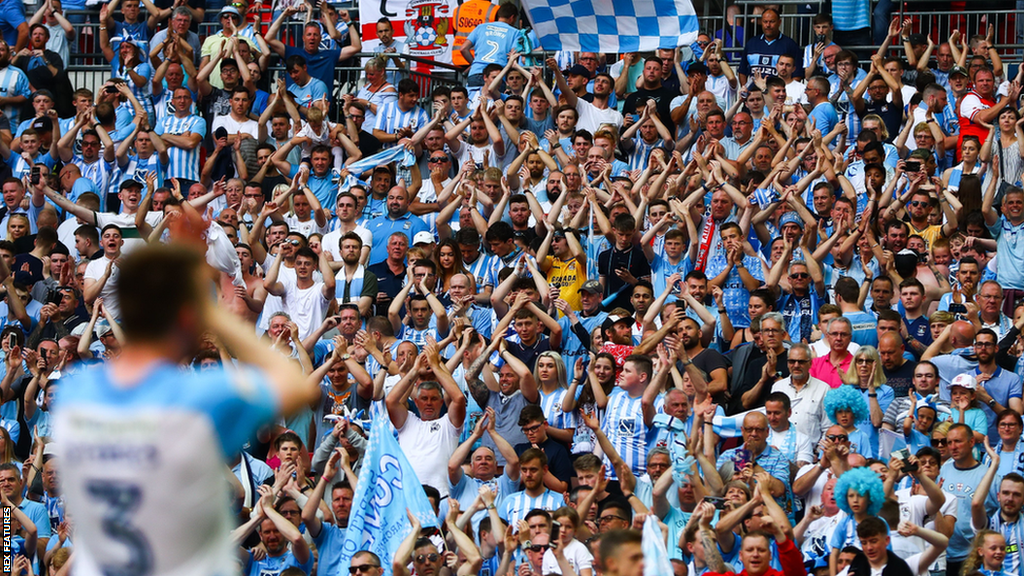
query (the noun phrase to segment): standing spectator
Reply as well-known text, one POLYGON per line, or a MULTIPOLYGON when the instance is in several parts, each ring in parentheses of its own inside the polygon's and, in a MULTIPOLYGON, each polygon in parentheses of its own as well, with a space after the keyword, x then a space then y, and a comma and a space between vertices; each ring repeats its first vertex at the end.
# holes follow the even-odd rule
POLYGON ((166 177, 179 179, 182 190, 199 180, 199 155, 200 145, 207 132, 207 125, 204 119, 191 113, 193 100, 191 91, 183 87, 175 90, 172 101, 175 107, 175 115, 165 117, 156 127, 155 133, 167 144, 169 160, 166 177))
POLYGON ((469 34, 459 52, 471 66, 468 71, 467 88, 480 88, 484 83, 484 68, 492 63, 504 67, 508 62, 508 55, 515 47, 521 31, 515 27, 518 17, 518 10, 514 2, 501 3, 496 15, 496 21, 480 23, 469 34))
POLYGON ((394 31, 392 23, 385 17, 381 17, 376 24, 376 32, 379 43, 374 49, 374 53, 379 55, 383 60, 386 66, 393 66, 398 69, 386 71, 387 82, 393 85, 398 85, 399 81, 404 78, 408 63, 397 55, 407 54, 408 50, 405 43, 394 38, 394 31))
POLYGON ((987 69, 981 69, 974 73, 974 89, 967 93, 960 102, 957 110, 961 127, 958 145, 962 146, 963 137, 970 135, 977 137, 983 144, 987 141, 990 131, 984 126, 994 122, 999 115, 1001 110, 1007 106, 1016 103, 1021 91, 1021 85, 1016 81, 1011 82, 1007 94, 996 102, 995 83, 995 78, 992 71, 987 69))
POLYGON ((1002 309, 1007 315, 1012 315, 1017 301, 1024 296, 1024 243, 1019 244, 1015 242, 1017 234, 1024 230, 1024 190, 1017 187, 1011 187, 1004 194, 1001 206, 1002 215, 998 216, 994 209, 996 186, 991 184, 986 187, 982 209, 987 227, 997 243, 996 257, 997 279, 1003 291, 1003 300, 1002 309))
POLYGON ((419 97, 419 87, 415 81, 409 79, 405 79, 398 83, 398 96, 397 100, 389 102, 378 108, 376 122, 373 127, 373 134, 386 148, 390 148, 403 139, 409 138, 421 128, 430 122, 430 116, 417 105, 419 97))
MULTIPOLYGON (((747 86, 748 79, 758 74, 764 77, 776 75, 776 64, 780 55, 787 54, 792 55, 795 61, 801 61, 801 48, 790 38, 780 33, 781 17, 775 9, 769 8, 762 12, 760 21, 763 35, 748 40, 744 49, 743 56, 738 72, 741 86, 747 86)), ((803 77, 803 68, 801 66, 793 76, 803 77)))
MULTIPOLYGON (((296 7, 289 7, 275 20, 266 33, 266 41, 272 51, 283 59, 287 60, 294 56, 301 56, 311 76, 324 84, 328 96, 334 93, 334 70, 338 62, 345 60, 362 51, 362 45, 358 34, 351 34, 351 45, 327 50, 321 49, 321 33, 319 25, 314 22, 309 22, 303 27, 301 47, 287 46, 277 37, 284 21, 300 10, 296 7)), ((289 78, 289 89, 295 78, 289 78)))

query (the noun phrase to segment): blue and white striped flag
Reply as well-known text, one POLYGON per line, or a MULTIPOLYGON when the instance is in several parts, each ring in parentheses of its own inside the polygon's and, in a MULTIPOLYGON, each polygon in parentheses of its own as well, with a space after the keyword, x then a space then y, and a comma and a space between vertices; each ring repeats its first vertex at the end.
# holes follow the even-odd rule
POLYGON ((415 155, 403 146, 396 146, 359 160, 347 166, 349 174, 339 188, 342 193, 357 184, 368 186, 368 184, 356 177, 378 166, 385 165, 397 160, 400 168, 407 168, 415 164, 415 155))
POLYGON ((674 48, 691 45, 697 38, 699 27, 697 16, 690 0, 661 0, 653 2, 635 2, 631 0, 523 0, 523 4, 542 47, 547 51, 561 50, 612 53, 653 51, 658 48, 674 48))
POLYGON ((346 574, 352 557, 357 551, 368 550, 387 560, 381 563, 386 576, 392 573, 390 560, 410 529, 406 511, 408 509, 424 527, 437 527, 437 520, 420 482, 397 441, 388 418, 379 416, 374 418, 357 486, 355 490, 348 526, 346 530, 337 574, 346 574))

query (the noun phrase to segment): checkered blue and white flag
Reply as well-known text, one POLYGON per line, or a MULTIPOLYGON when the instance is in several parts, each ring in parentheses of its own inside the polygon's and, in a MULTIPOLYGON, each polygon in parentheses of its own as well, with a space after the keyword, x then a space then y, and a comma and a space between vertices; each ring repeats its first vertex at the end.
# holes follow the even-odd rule
POLYGON ((542 48, 547 51, 583 51, 605 53, 640 52, 651 51, 658 48, 675 48, 689 45, 696 41, 699 25, 691 0, 660 0, 635 2, 631 0, 522 0, 542 48))

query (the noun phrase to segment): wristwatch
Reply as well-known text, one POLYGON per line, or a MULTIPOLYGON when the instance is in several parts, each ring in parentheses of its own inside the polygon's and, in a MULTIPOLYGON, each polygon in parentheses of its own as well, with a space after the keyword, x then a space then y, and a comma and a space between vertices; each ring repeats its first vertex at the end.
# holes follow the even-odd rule
POLYGON ((994 408, 997 403, 997 402, 994 398, 990 398, 990 399, 987 403, 987 404, 990 408, 994 408))

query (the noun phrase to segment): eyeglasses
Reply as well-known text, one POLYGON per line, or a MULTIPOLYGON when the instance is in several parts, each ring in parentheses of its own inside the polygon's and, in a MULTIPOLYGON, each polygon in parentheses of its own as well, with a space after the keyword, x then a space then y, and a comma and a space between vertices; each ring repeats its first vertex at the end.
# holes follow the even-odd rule
POLYGON ((599 524, 605 524, 614 520, 619 520, 625 522, 629 521, 627 519, 619 516, 613 515, 607 515, 599 518, 599 524))
POLYGON ((826 435, 827 439, 834 442, 844 442, 848 441, 848 434, 833 434, 831 435, 826 435))
POLYGON ((548 545, 532 545, 524 549, 531 552, 543 552, 548 549, 548 545))
POLYGON ((933 447, 938 446, 943 446, 947 445, 947 439, 943 438, 934 438, 931 440, 931 444, 933 447))
POLYGON ((766 427, 743 427, 743 431, 749 433, 763 433, 767 432, 768 428, 766 427))
POLYGON ((772 328, 762 328, 761 333, 768 334, 777 334, 782 333, 782 329, 772 328))
POLYGON ((597 57, 585 56, 584 56, 579 58, 580 61, 597 61, 597 57))
POLYGON ((358 572, 367 572, 375 568, 379 568, 379 565, 367 564, 355 566, 350 566, 348 570, 350 574, 355 574, 358 572))
POLYGON ((538 430, 542 427, 542 424, 535 424, 537 425, 529 426, 525 426, 521 427, 521 431, 524 433, 530 433, 534 432, 538 430))
POLYGON ((847 332, 832 332, 828 335, 834 338, 841 338, 845 337, 847 338, 851 337, 851 333, 847 332))
POLYGON ((437 561, 440 557, 437 553, 433 553, 426 555, 418 555, 414 558, 415 562, 421 564, 428 561, 432 563, 437 561))
POLYGON ((997 347, 997 343, 993 342, 975 342, 973 346, 982 348, 997 347))
POLYGON ((856 360, 856 364, 861 365, 870 365, 876 362, 872 359, 868 358, 859 358, 857 359, 856 360))
POLYGON ((810 277, 809 273, 794 273, 789 275, 791 279, 795 279, 802 280, 810 278, 810 277))
POLYGON ((810 362, 810 360, 808 359, 796 359, 790 358, 786 360, 788 364, 805 364, 810 362))
POLYGON ((1011 428, 1016 427, 1019 425, 1015 422, 1000 422, 997 427, 1002 427, 1011 428))

